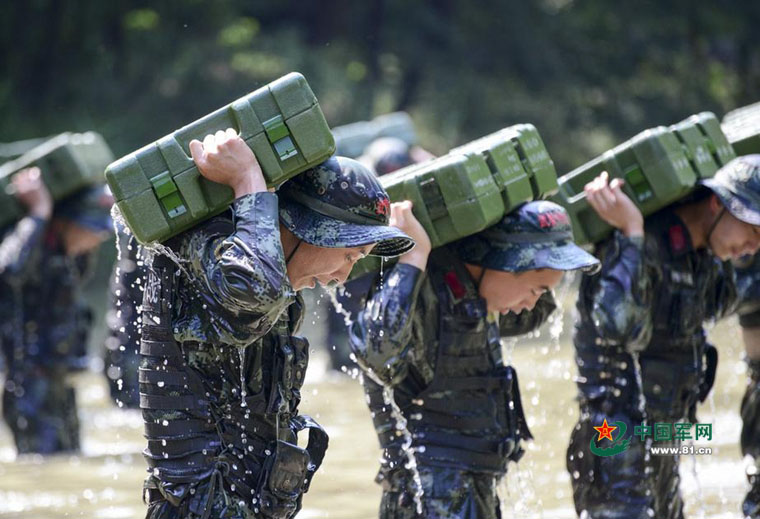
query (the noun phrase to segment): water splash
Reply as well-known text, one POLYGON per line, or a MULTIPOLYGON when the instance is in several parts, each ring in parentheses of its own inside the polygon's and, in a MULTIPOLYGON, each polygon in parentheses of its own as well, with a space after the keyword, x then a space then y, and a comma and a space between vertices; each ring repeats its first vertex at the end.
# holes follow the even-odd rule
MULTIPOLYGON (((414 486, 413 498, 418 516, 423 514, 423 507, 422 500, 424 493, 414 450, 412 446, 413 440, 412 435, 408 428, 408 422, 395 400, 393 387, 385 383, 370 370, 362 371, 361 377, 366 376, 383 388, 384 405, 390 409, 390 413, 395 425, 396 430, 403 438, 401 449, 407 459, 404 466, 411 474, 414 486)), ((342 305, 337 296, 337 290, 341 290, 341 296, 352 296, 342 287, 331 287, 326 287, 326 292, 336 312, 343 317, 345 326, 350 330, 353 324, 353 315, 342 305)), ((381 298, 384 284, 384 274, 383 265, 386 258, 382 258, 380 270, 380 282, 381 298)), ((351 353, 351 357, 355 362, 355 356, 351 353)))
POLYGON ((240 376, 241 398, 241 407, 245 408, 247 405, 246 401, 247 393, 246 388, 245 367, 245 363, 246 347, 238 347, 239 358, 240 362, 240 376))
MULTIPOLYGON (((642 372, 639 352, 633 352, 631 355, 634 373, 637 386, 638 402, 638 410, 641 415, 643 423, 649 425, 648 415, 646 409, 646 397, 644 393, 643 386, 642 372)), ((647 436, 645 440, 644 451, 644 460, 645 474, 651 474, 653 470, 651 463, 651 454, 650 449, 653 442, 652 436, 647 436)))
POLYGON ((408 470, 412 477, 414 492, 412 496, 417 514, 423 516, 423 507, 422 500, 424 492, 414 449, 412 446, 413 439, 411 433, 408 428, 408 423, 395 399, 393 387, 385 383, 371 371, 365 371, 362 373, 368 377, 383 388, 383 395, 384 405, 389 407, 391 412, 391 416, 394 421, 396 430, 403 438, 401 449, 407 459, 404 468, 408 470))
POLYGON ((703 495, 703 491, 697 468, 697 457, 694 453, 695 443, 693 439, 690 439, 688 443, 691 448, 690 460, 692 477, 694 478, 696 489, 696 497, 698 501, 698 517, 702 519, 706 518, 706 512, 705 503, 702 497, 703 495))

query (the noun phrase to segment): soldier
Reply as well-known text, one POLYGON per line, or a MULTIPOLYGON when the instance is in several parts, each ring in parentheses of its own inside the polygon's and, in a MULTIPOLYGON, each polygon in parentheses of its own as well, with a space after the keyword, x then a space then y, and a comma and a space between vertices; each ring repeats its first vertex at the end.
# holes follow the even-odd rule
POLYGON ((575 329, 574 342, 579 373, 580 419, 572 434, 567 457, 567 467, 571 475, 577 513, 590 518, 680 518, 684 513, 679 489, 678 456, 648 456, 647 441, 633 440, 628 449, 616 456, 602 457, 589 453, 590 440, 600 439, 595 427, 619 421, 630 427, 641 424, 694 422, 696 404, 705 399, 713 383, 717 360, 717 350, 706 342, 703 321, 723 317, 734 310, 736 290, 730 258, 757 251, 760 242, 760 156, 735 159, 702 184, 692 197, 646 218, 621 190, 622 182, 616 179, 608 185, 606 172, 586 186, 588 201, 601 217, 617 229, 612 236, 597 245, 596 253, 603 263, 600 274, 583 277, 577 306, 580 316, 575 329), (643 394, 635 374, 640 364, 643 394))
POLYGON ((148 446, 144 453, 150 470, 145 486, 149 518, 291 518, 299 511, 302 497, 327 448, 327 435, 315 421, 297 413, 309 352, 308 341, 295 335, 301 323, 303 307, 299 289, 342 282, 358 259, 368 254, 394 256, 410 250, 414 241, 389 224, 390 202, 374 176, 356 161, 335 157, 287 182, 277 193, 268 192, 256 157, 232 129, 190 143, 193 158, 205 178, 231 186, 236 194, 230 213, 211 219, 166 242, 179 263, 177 267, 162 253, 152 260, 144 293, 141 337, 140 398, 148 446), (309 440, 306 449, 297 446, 297 432, 309 429, 309 440))
POLYGON ((120 229, 116 237, 119 256, 114 266, 110 287, 110 307, 106 315, 108 334, 105 340, 104 370, 109 386, 111 397, 118 406, 133 409, 139 409, 138 367, 139 363, 139 332, 140 328, 138 308, 142 301, 142 294, 144 273, 142 249, 132 236, 120 229))
POLYGON ((520 442, 531 438, 522 410, 515 369, 504 364, 499 338, 524 334, 539 327, 556 307, 551 291, 567 270, 594 268, 599 262, 574 244, 567 212, 555 203, 543 201, 525 204, 488 229, 431 252, 429 237, 411 212, 410 201, 393 205, 391 222, 414 238, 418 247, 403 256, 375 288, 351 330, 352 349, 364 373, 363 382, 374 424, 384 451, 377 480, 383 487, 380 518, 501 518, 495 483, 505 474, 508 460, 517 461, 523 454, 520 442), (400 422, 406 422, 408 435, 398 434, 400 422), (396 404, 402 416, 391 413, 396 404), (386 397, 391 389, 395 402, 386 397))
MULTIPOLYGON (((344 316, 358 313, 363 306, 364 297, 373 284, 373 275, 365 275, 347 282, 335 295, 337 301, 341 307, 342 311, 337 311, 331 301, 327 321, 328 351, 333 369, 340 370, 347 366, 352 366, 347 329, 344 316)), ((375 172, 377 176, 382 176, 412 164, 424 161, 435 157, 417 145, 412 147, 403 140, 395 137, 381 137, 373 141, 368 147, 364 155, 358 160, 375 172)))
POLYGON ((90 321, 89 313, 79 293, 92 251, 109 236, 111 225, 109 211, 112 199, 102 187, 89 188, 53 205, 50 195, 42 182, 39 169, 31 168, 15 175, 12 181, 17 197, 28 210, 28 215, 4 232, 0 244, 0 292, 11 296, 3 299, 9 307, 3 311, 2 336, 1 340, 8 367, 3 396, 3 416, 12 432, 18 453, 48 454, 79 450, 79 428, 74 390, 68 379, 70 374, 85 367, 87 338, 90 321))
POLYGON ((747 475, 750 487, 743 503, 743 512, 746 517, 753 519, 760 518, 760 254, 736 261, 737 287, 740 302, 738 312, 745 349, 745 358, 748 370, 747 386, 740 408, 743 425, 740 440, 741 453, 748 458, 747 475))

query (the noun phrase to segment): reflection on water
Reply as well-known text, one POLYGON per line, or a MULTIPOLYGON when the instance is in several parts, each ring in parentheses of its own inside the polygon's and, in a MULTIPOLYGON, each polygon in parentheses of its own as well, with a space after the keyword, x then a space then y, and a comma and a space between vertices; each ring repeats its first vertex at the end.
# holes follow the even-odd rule
MULTIPOLYGON (((78 394, 83 432, 83 456, 25 457, 15 461, 10 434, 5 427, 0 427, 0 516, 36 519, 75 517, 119 519, 141 517, 145 508, 141 501, 141 488, 145 467, 140 452, 144 445, 140 413, 115 409, 108 398, 105 379, 91 373, 78 378, 78 394)), ((518 342, 511 357, 519 372, 525 410, 535 438, 517 468, 513 463, 502 489, 505 506, 502 514, 506 518, 574 518, 569 477, 564 467, 568 438, 577 418, 570 326, 567 322, 559 346, 553 345, 548 328, 536 338, 518 342)), ((376 518, 381 489, 373 481, 380 452, 359 383, 345 375, 325 375, 325 360, 316 354, 304 389, 302 411, 316 417, 330 433, 330 447, 298 518, 376 518)), ((738 444, 741 423, 737 413, 746 378, 737 323, 732 319, 715 327, 709 334, 722 354, 712 403, 700 407, 700 422, 713 422, 713 455, 696 457, 696 471, 691 471, 692 459, 682 458, 682 483, 688 517, 738 518, 745 485, 738 444)))

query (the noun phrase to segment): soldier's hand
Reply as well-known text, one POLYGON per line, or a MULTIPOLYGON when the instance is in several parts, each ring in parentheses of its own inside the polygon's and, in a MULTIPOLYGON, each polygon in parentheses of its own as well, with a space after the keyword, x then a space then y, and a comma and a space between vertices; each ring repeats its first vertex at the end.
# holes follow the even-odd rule
POLYGON ((31 215, 47 220, 51 217, 53 208, 53 201, 49 192, 42 179, 40 169, 36 167, 32 167, 21 171, 14 175, 11 181, 12 190, 21 203, 26 207, 31 215))
POLYGON ((202 142, 194 139, 189 144, 191 154, 200 172, 205 178, 218 183, 227 185, 233 189, 237 198, 247 194, 266 191, 267 187, 261 168, 254 154, 234 129, 230 128, 225 131, 218 131, 214 134, 207 135, 202 142))
POLYGON ((432 248, 430 238, 425 230, 412 212, 413 205, 411 201, 403 201, 405 202, 392 203, 391 208, 390 225, 395 226, 414 240, 416 245, 412 250, 402 255, 399 259, 400 263, 410 264, 424 271, 427 263, 428 257, 432 248))
POLYGON ((589 204, 599 215, 605 221, 614 227, 623 231, 626 236, 643 236, 644 223, 642 213, 634 203, 621 189, 624 184, 624 180, 616 178, 610 184, 608 172, 603 173, 587 184, 584 189, 589 204))

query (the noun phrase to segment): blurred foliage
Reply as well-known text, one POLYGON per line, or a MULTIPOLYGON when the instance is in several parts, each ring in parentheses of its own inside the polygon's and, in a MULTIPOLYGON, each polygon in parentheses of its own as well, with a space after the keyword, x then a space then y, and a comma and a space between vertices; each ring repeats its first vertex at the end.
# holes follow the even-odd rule
POLYGON ((0 141, 10 141, 68 130, 94 129, 103 133, 118 155, 131 151, 294 69, 304 73, 318 96, 331 125, 339 125, 397 109, 409 110, 419 127, 424 145, 436 153, 514 122, 532 122, 539 128, 562 173, 648 126, 673 123, 697 111, 710 110, 718 114, 760 99, 760 3, 756 0, 689 0, 621 2, 598 0, 388 0, 347 1, 177 0, 104 2, 100 0, 26 0, 4 4, 0 28, 0 141))

